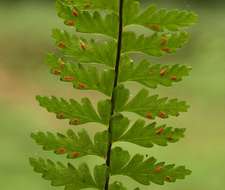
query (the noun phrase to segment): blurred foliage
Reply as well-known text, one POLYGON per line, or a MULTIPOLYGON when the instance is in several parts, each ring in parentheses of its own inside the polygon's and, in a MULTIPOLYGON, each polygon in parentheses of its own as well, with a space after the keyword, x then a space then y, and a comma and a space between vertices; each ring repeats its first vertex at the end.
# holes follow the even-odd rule
MULTIPOLYGON (((215 1, 209 0, 170 0, 169 3, 172 4, 182 4, 180 5, 188 4, 200 6, 208 6, 225 4, 225 1, 223 0, 213 0, 215 1)), ((36 0, 12 0, 8 1, 6 0, 2 0, 2 2, 0 2, 1 3, 5 4, 9 4, 13 5, 23 3, 30 2, 28 3, 37 2, 36 0)), ((54 0, 39 0, 38 3, 45 3, 54 2, 54 0)), ((153 2, 158 2, 156 3, 166 2, 165 0, 151 0, 152 3, 153 2)), ((140 0, 140 1, 148 3, 150 2, 150 0, 140 0)))
MULTIPOLYGON (((207 0, 171 0, 167 3, 171 4, 182 5, 203 6, 205 7, 218 6, 222 6, 220 5, 225 4, 225 1, 223 0, 213 0, 215 1, 207 0)), ((28 3, 38 2, 35 0, 12 0, 8 1, 6 0, 2 0, 0 3, 0 4, 11 5, 17 5, 23 3, 25 3, 30 2, 28 3)), ((157 4, 163 2, 164 4, 168 2, 165 0, 139 0, 143 3, 149 3, 150 1, 157 4)), ((54 3, 54 0, 39 0, 38 3, 54 3)))

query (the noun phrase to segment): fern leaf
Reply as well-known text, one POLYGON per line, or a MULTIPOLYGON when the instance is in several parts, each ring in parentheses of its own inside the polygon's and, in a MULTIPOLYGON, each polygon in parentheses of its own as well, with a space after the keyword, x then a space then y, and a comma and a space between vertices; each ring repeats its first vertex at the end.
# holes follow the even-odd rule
POLYGON ((68 166, 67 167, 60 162, 56 163, 50 160, 45 160, 41 158, 37 159, 31 157, 30 162, 30 163, 34 169, 35 172, 42 174, 42 177, 47 180, 51 181, 51 185, 54 186, 65 186, 65 190, 78 190, 86 188, 93 188, 102 190, 103 186, 103 185, 101 181, 99 181, 100 178, 104 179, 104 175, 103 166, 96 166, 94 170, 95 175, 95 179, 94 180, 87 165, 85 164, 80 165, 78 169, 75 168, 72 164, 68 164, 68 166))
POLYGON ((135 19, 138 14, 140 11, 140 5, 139 0, 124 0, 124 12, 123 16, 124 20, 123 23, 124 27, 128 26, 135 23, 135 19))
POLYGON ((124 175, 128 176, 134 180, 144 185, 150 185, 150 182, 157 184, 162 185, 166 182, 174 182, 179 179, 184 179, 186 176, 191 174, 191 171, 187 169, 183 166, 167 165, 163 162, 157 163, 155 158, 152 157, 145 160, 143 155, 137 154, 131 158, 128 152, 121 149, 121 148, 117 147, 112 150, 112 154, 111 161, 112 162, 111 167, 112 175, 124 175))
MULTIPOLYGON (((101 113, 101 117, 97 114, 89 99, 88 98, 84 98, 81 100, 81 104, 71 98, 69 102, 62 98, 60 99, 55 98, 57 97, 50 97, 52 98, 37 96, 37 101, 41 104, 39 105, 45 108, 46 108, 48 112, 55 113, 58 119, 69 119, 71 125, 79 125, 84 124, 90 122, 94 122, 98 123, 107 124, 108 119, 110 118, 103 118, 101 113)), ((109 112, 111 106, 107 105, 111 102, 107 101, 103 101, 104 103, 100 106, 104 106, 109 109, 108 112, 109 112)))
POLYGON ((114 75, 114 71, 111 69, 104 69, 98 68, 95 66, 78 64, 74 63, 75 64, 66 62, 60 58, 52 54, 50 54, 49 56, 48 54, 47 62, 50 67, 51 71, 52 74, 57 76, 59 77, 61 81, 68 82, 72 83, 74 88, 81 90, 96 90, 108 96, 110 96, 112 92, 113 83, 114 75))
POLYGON ((110 115, 111 105, 111 101, 109 100, 101 100, 103 101, 99 101, 97 107, 98 112, 101 118, 102 122, 106 124, 109 123, 110 117, 111 117, 110 115))
POLYGON ((77 32, 88 33, 92 33, 105 35, 110 37, 115 38, 117 37, 118 29, 118 16, 114 13, 108 13, 104 16, 98 11, 91 12, 87 11, 81 11, 77 10, 77 16, 73 16, 73 11, 66 5, 63 3, 58 1, 57 6, 58 16, 64 19, 64 23, 70 26, 75 26, 77 32))
POLYGON ((97 133, 94 138, 94 144, 92 141, 87 132, 84 130, 81 131, 76 134, 73 130, 68 130, 67 135, 62 135, 64 134, 59 133, 56 135, 50 132, 45 133, 43 132, 32 133, 31 137, 35 140, 38 145, 42 146, 44 150, 49 151, 54 151, 57 155, 62 155, 66 154, 68 158, 73 159, 89 155, 96 155, 104 158, 106 156, 107 148, 107 135, 106 131, 97 133))
POLYGON ((183 129, 168 127, 165 125, 157 126, 156 123, 152 123, 147 125, 146 124, 144 120, 137 120, 129 129, 129 122, 128 118, 122 116, 122 115, 118 115, 113 118, 113 127, 112 134, 113 140, 114 142, 119 141, 128 142, 149 148, 155 146, 153 145, 166 146, 170 143, 174 143, 178 141, 182 138, 184 137, 184 135, 185 129, 183 129))
POLYGON ((54 29, 52 33, 52 35, 55 40, 56 44, 59 48, 61 53, 63 54, 63 58, 73 63, 95 63, 103 65, 110 67, 113 67, 115 63, 116 51, 116 45, 115 41, 109 40, 98 41, 93 39, 92 40, 88 40, 83 37, 79 37, 77 34, 72 36, 68 32, 59 30, 58 29, 54 29))
POLYGON ((117 87, 116 92, 118 99, 119 104, 116 104, 116 111, 119 112, 132 112, 149 119, 154 119, 157 117, 164 119, 169 117, 170 116, 178 116, 180 112, 186 112, 189 107, 184 101, 179 101, 176 99, 172 99, 168 100, 168 98, 158 98, 158 95, 149 96, 149 94, 148 90, 144 89, 143 89, 137 93, 135 97, 134 97, 129 101, 128 102, 129 94, 129 90, 128 90, 122 85, 121 85, 117 87), (119 99, 123 99, 122 101, 119 99))
POLYGON ((150 5, 150 6, 139 15, 138 15, 133 24, 138 24, 149 28, 155 31, 161 31, 165 30, 176 31, 181 29, 185 27, 188 27, 196 23, 198 18, 196 14, 194 12, 190 11, 179 10, 175 9, 176 10, 157 9, 155 5, 150 5))
POLYGON ((107 15, 103 17, 98 11, 94 12, 95 13, 84 12, 80 15, 78 20, 77 21, 76 28, 77 32, 88 33, 94 33, 101 34, 109 36, 116 39, 118 31, 117 26, 116 24, 118 23, 118 17, 114 14, 112 13, 107 15))
MULTIPOLYGON (((37 100, 42 107, 46 108, 48 112, 54 113, 58 119, 67 119, 71 125, 79 125, 91 122, 107 126, 107 130, 96 133, 92 139, 86 130, 76 132, 69 130, 65 135, 60 133, 42 132, 32 133, 31 137, 46 151, 52 151, 58 155, 66 155, 68 159, 73 159, 93 155, 105 163, 95 166, 92 172, 86 162, 75 168, 72 164, 64 165, 60 162, 54 162, 50 160, 31 158, 30 163, 36 172, 42 174, 43 178, 50 181, 53 186, 60 186, 68 190, 92 189, 107 190, 127 190, 123 183, 116 181, 112 181, 111 176, 124 175, 143 185, 157 184, 162 185, 166 182, 174 182, 179 179, 183 179, 192 172, 183 166, 168 165, 163 162, 159 162, 154 158, 137 154, 133 156, 128 152, 119 147, 115 147, 113 143, 120 142, 129 143, 151 149, 155 145, 164 146, 179 141, 184 135, 185 129, 174 128, 166 125, 159 125, 154 122, 147 123, 142 119, 138 119, 132 124, 128 117, 123 116, 123 112, 130 112, 151 120, 158 118, 166 119, 171 116, 177 116, 182 112, 186 112, 189 107, 186 102, 175 99, 161 98, 157 95, 151 95, 147 89, 141 89, 133 98, 129 89, 125 88, 126 82, 130 81, 138 83, 148 88, 156 88, 160 85, 169 86, 180 81, 189 74, 190 68, 179 65, 164 65, 154 64, 145 60, 135 63, 131 58, 130 54, 143 54, 140 56, 153 56, 158 57, 175 52, 184 46, 188 39, 188 34, 181 29, 191 26, 197 20, 197 16, 191 11, 158 9, 153 5, 148 6, 144 11, 141 7, 139 0, 56 0, 58 16, 62 18, 65 24, 69 26, 74 30, 72 34, 68 32, 54 29, 52 35, 58 48, 57 53, 48 55, 47 60, 51 73, 59 77, 61 81, 71 83, 75 89, 84 90, 92 90, 100 92, 107 96, 107 99, 99 101, 95 107, 88 98, 84 98, 79 101, 73 99, 67 100, 63 98, 37 96, 37 100), (135 29, 147 28, 145 35, 138 34, 135 29)), ((133 190, 140 190, 138 187, 133 190)))
POLYGON ((105 179, 106 181, 105 176, 106 178, 105 174, 107 171, 107 167, 104 165, 97 165, 99 166, 95 166, 94 171, 94 176, 98 189, 102 190, 104 188, 105 184, 105 179))
POLYGON ((127 57, 128 58, 124 58, 120 68, 119 82, 134 81, 139 83, 147 87, 151 88, 155 88, 159 85, 162 85, 167 87, 182 80, 185 76, 188 76, 191 69, 191 68, 188 67, 184 65, 170 65, 152 64, 145 60, 142 61, 138 63, 134 63, 134 61, 127 57))
POLYGON ((169 33, 162 34, 164 33, 155 33, 154 35, 148 36, 147 37, 143 35, 138 36, 133 32, 124 32, 123 43, 122 53, 125 54, 134 52, 137 53, 142 53, 151 56, 158 56, 158 57, 169 53, 170 54, 175 52, 180 48, 186 43, 188 39, 188 34, 185 32, 169 33))

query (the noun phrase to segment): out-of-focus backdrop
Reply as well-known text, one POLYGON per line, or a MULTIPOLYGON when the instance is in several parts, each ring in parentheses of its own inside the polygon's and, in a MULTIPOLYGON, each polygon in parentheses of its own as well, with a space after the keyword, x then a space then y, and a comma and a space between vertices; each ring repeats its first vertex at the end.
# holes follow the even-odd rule
MULTIPOLYGON (((52 187, 38 175, 34 173, 28 163, 28 156, 41 155, 52 157, 50 153, 42 153, 41 149, 35 145, 29 136, 32 130, 66 130, 68 126, 65 121, 60 122, 56 120, 54 116, 38 106, 35 100, 35 95, 59 95, 79 98, 90 93, 81 93, 72 89, 70 85, 60 82, 48 73, 48 69, 43 63, 44 55, 53 49, 53 45, 50 35, 51 28, 62 27, 62 21, 56 17, 54 6, 54 0, 41 0, 37 1, 27 0, 0 0, 0 7, 0 151, 0 189, 5 190, 41 190, 62 189, 52 187)), ((225 78, 225 1, 195 0, 150 0, 162 7, 181 8, 195 11, 200 15, 199 23, 191 31, 191 39, 189 44, 175 55, 165 57, 161 62, 172 63, 182 63, 191 65, 193 69, 191 76, 172 88, 161 88, 153 91, 172 97, 177 97, 188 100, 192 106, 188 113, 179 118, 169 121, 177 127, 187 127, 186 138, 178 143, 168 146, 168 148, 156 147, 150 150, 135 147, 133 151, 151 154, 159 159, 186 165, 193 170, 193 174, 186 180, 160 187, 153 184, 149 189, 144 187, 141 189, 168 190, 224 190, 225 184, 225 78)), ((138 185, 129 181, 131 187, 138 185)))

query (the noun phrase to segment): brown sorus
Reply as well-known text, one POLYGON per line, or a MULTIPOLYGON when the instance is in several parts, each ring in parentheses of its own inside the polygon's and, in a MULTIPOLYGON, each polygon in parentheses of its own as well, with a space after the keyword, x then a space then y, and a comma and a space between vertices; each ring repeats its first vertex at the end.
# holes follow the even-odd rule
POLYGON ((80 124, 80 120, 76 118, 70 120, 70 125, 79 125, 80 124))
POLYGON ((59 119, 64 119, 65 117, 64 113, 59 113, 55 116, 59 119))
POLYGON ((66 149, 63 147, 58 148, 55 152, 57 154, 65 154, 66 153, 66 149))
POLYGON ((153 25, 149 25, 149 28, 155 31, 161 31, 161 26, 158 24, 151 24, 153 25))
POLYGON ((158 116, 160 116, 158 117, 165 119, 163 118, 167 118, 167 114, 164 112, 159 112, 158 116))
POLYGON ((167 70, 168 69, 163 68, 165 69, 161 69, 160 71, 160 75, 163 76, 166 74, 167 70))
POLYGON ((63 79, 64 80, 62 81, 71 82, 75 80, 75 77, 71 76, 64 76, 63 79))
POLYGON ((73 20, 68 20, 64 22, 66 23, 65 24, 69 26, 75 26, 75 21, 73 20))
POLYGON ((78 85, 78 89, 85 89, 87 87, 86 84, 82 83, 79 83, 78 85))
POLYGON ((157 135, 161 135, 164 131, 164 128, 162 127, 158 129, 157 128, 156 133, 157 135))
POLYGON ((151 112, 147 112, 146 114, 146 118, 151 119, 153 119, 153 116, 151 112))
POLYGON ((73 158, 74 159, 79 157, 80 155, 80 153, 78 152, 72 152, 71 154, 71 158, 73 158))
POLYGON ((58 45, 59 48, 64 49, 66 47, 64 42, 60 42, 58 45))
POLYGON ((155 173, 160 173, 161 172, 163 167, 161 166, 156 166, 156 168, 154 170, 155 173))
POLYGON ((52 74, 56 75, 60 75, 61 73, 62 72, 58 69, 53 69, 52 72, 52 74))
POLYGON ((79 15, 78 12, 76 8, 73 8, 72 13, 73 16, 77 17, 79 15))
POLYGON ((171 80, 176 81, 177 81, 177 75, 176 77, 175 75, 171 77, 171 80))
POLYGON ((162 48, 161 49, 161 50, 167 53, 171 53, 172 51, 170 48, 166 47, 162 48))

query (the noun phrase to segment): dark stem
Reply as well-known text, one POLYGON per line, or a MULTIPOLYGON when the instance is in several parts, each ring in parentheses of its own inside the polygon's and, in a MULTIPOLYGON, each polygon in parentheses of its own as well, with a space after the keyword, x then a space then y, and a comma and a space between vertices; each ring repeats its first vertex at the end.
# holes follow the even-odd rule
MULTIPOLYGON (((111 98, 111 112, 110 116, 111 116, 109 123, 108 134, 108 148, 107 153, 106 164, 109 170, 110 170, 111 158, 112 140, 112 119, 114 114, 115 108, 115 88, 116 88, 118 83, 119 69, 120 62, 121 56, 122 41, 123 25, 123 0, 119 0, 119 27, 117 52, 116 62, 115 69, 115 73, 113 90, 111 98)), ((106 175, 106 177, 105 190, 107 190, 109 189, 110 171, 108 171, 106 175)))

